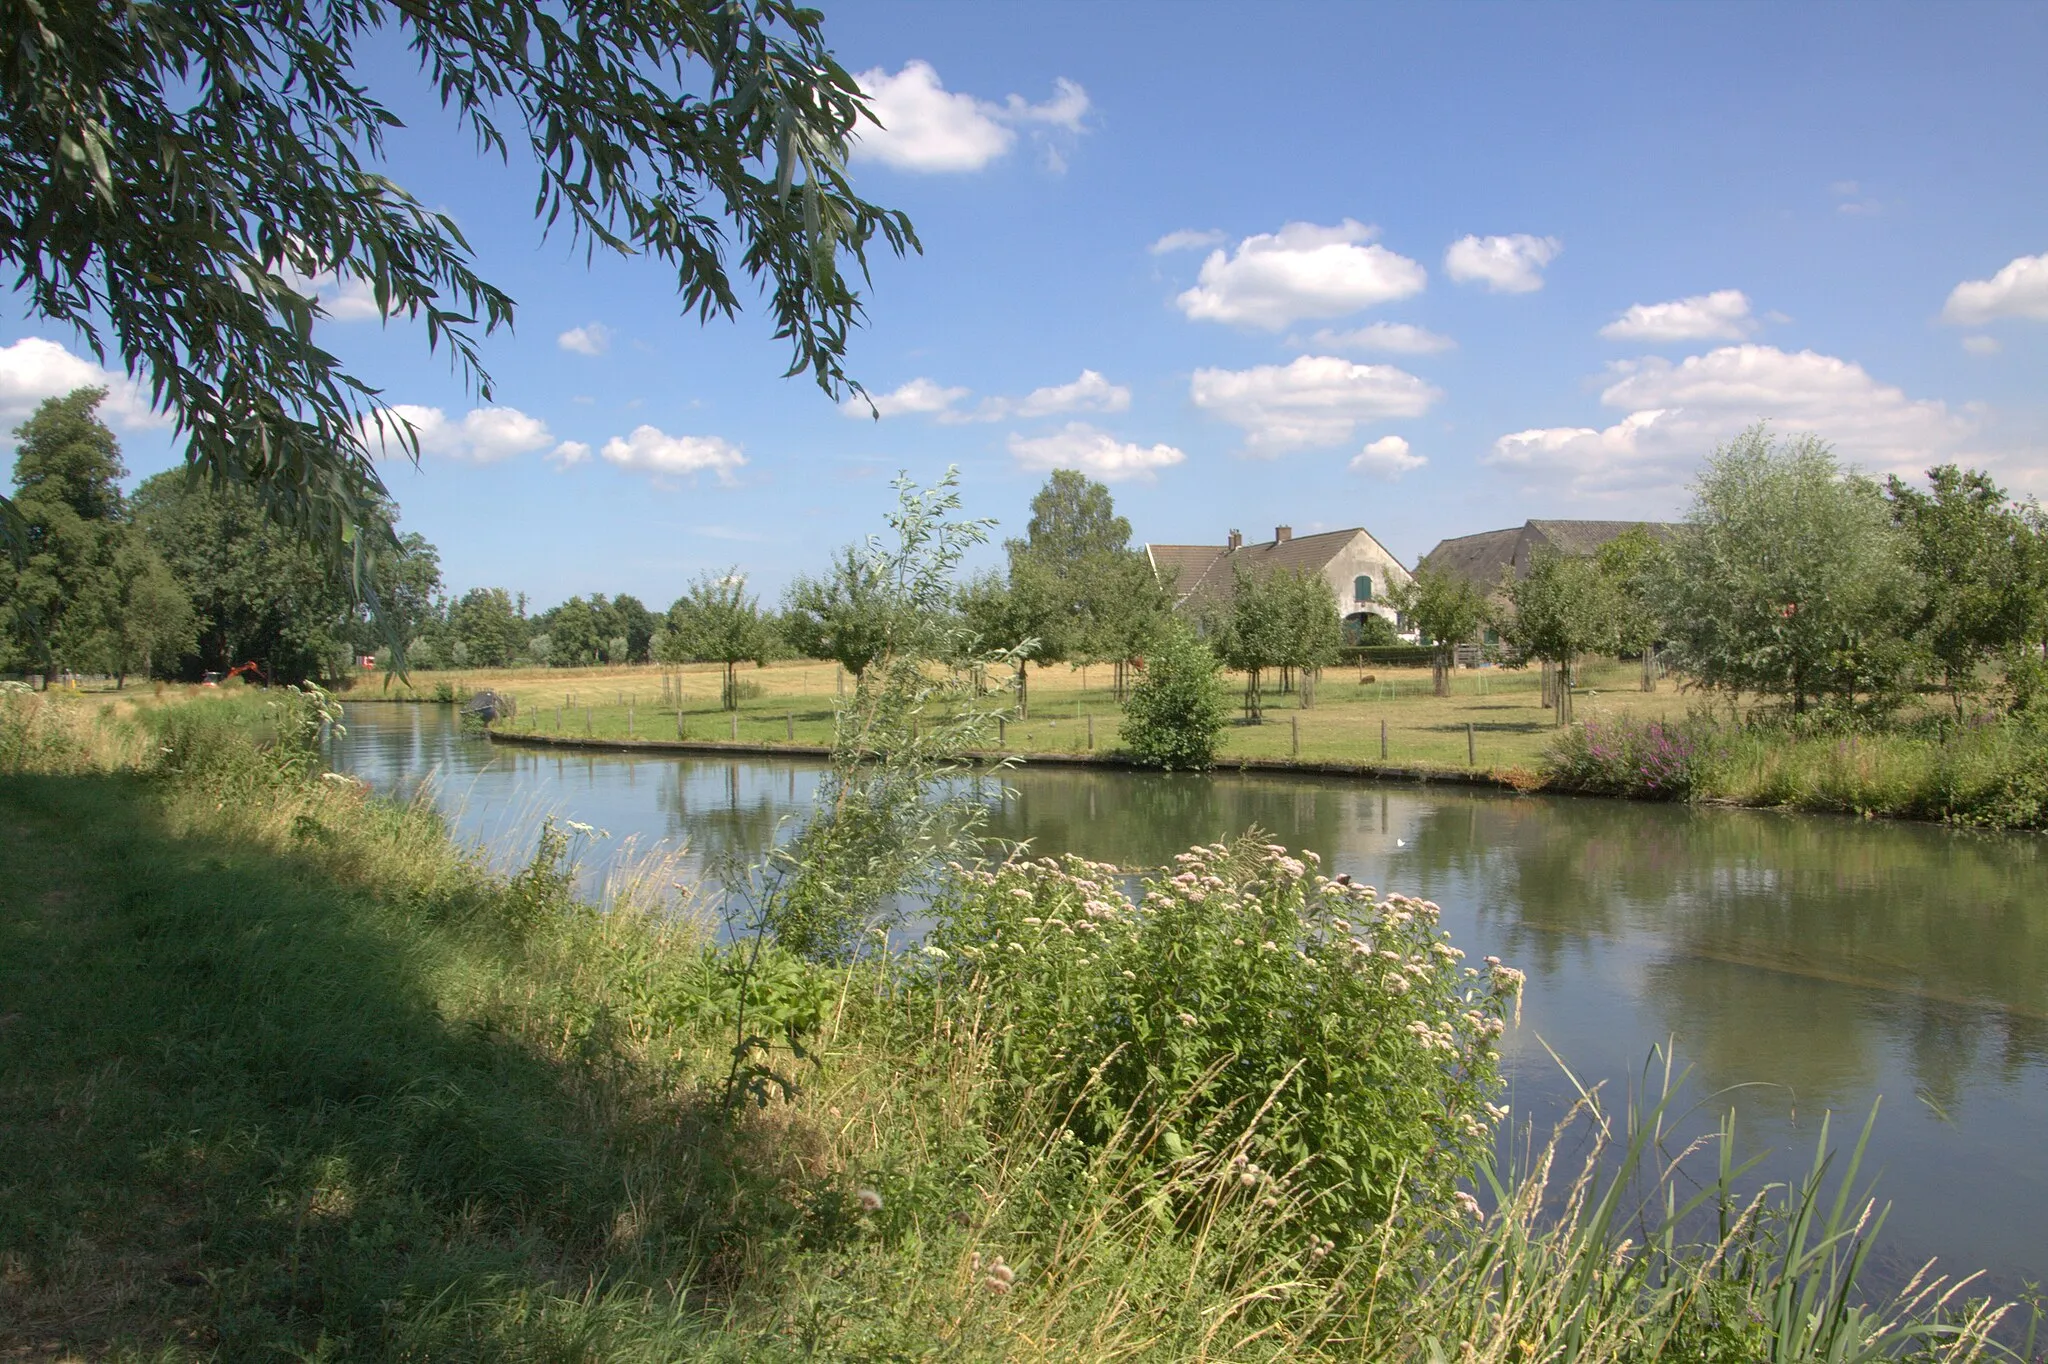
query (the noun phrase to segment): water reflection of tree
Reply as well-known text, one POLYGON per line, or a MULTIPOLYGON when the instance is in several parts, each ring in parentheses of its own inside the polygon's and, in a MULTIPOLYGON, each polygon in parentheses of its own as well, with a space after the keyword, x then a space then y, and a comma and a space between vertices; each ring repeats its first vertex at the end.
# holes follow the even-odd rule
POLYGON ((1573 800, 1475 801, 1443 797, 1424 811, 1412 848, 1399 855, 1398 877, 1427 886, 1455 875, 1481 891, 1476 911, 1492 938, 1538 974, 1556 974, 1567 959, 1596 960, 1604 946, 1624 937, 1657 944, 1647 975, 1652 1005, 1700 1063, 1710 1084, 1767 1079, 1805 1090, 1811 1100, 1854 1089, 1875 1072, 1874 1047, 1899 1055, 1928 1099, 1947 1109, 1980 1064, 2007 1078, 2048 1061, 2048 919, 2033 904, 2041 851, 2032 840, 1978 837, 1930 827, 1573 800))
POLYGON ((754 862, 781 837, 787 837, 802 822, 817 775, 790 765, 771 765, 753 762, 680 761, 664 765, 657 795, 658 808, 668 817, 667 836, 688 846, 703 866, 714 867, 730 862, 745 865, 754 862))
POLYGON ((1035 852, 1073 853, 1130 867, 1158 867, 1193 844, 1232 839, 1256 827, 1284 844, 1327 852, 1339 842, 1347 792, 1331 785, 1283 779, 1177 774, 1140 776, 1048 767, 1019 769, 1004 775, 1011 792, 992 806, 988 833, 1010 841, 1031 840, 1035 852))

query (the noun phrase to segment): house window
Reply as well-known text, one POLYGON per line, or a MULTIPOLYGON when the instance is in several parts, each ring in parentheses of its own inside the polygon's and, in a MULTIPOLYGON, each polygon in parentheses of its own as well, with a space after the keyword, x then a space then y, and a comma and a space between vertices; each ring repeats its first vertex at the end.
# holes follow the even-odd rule
POLYGON ((1359 602, 1370 602, 1373 598, 1371 576, 1359 575, 1354 580, 1354 599, 1359 602))

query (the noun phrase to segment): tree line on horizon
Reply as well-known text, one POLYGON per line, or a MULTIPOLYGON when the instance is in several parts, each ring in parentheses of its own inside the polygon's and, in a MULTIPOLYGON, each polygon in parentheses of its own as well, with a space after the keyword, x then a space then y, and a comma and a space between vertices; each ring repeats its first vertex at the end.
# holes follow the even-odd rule
MULTIPOLYGON (((1526 575, 1486 588, 1424 562, 1394 596, 1405 622, 1435 646, 1439 689, 1446 689, 1453 644, 1484 639, 1499 662, 1547 666, 1561 724, 1569 721, 1574 667, 1594 655, 1666 659, 1693 687, 1783 701, 1796 714, 1818 707, 1885 711, 1917 692, 1940 692, 1956 707, 1997 690, 2016 712, 2048 692, 2048 519, 2036 503, 2015 501, 1983 471, 1937 466, 1923 489, 1845 469, 1817 436, 1778 440, 1760 425, 1721 447, 1702 466, 1687 519, 1663 535, 1634 531, 1585 556, 1540 553, 1526 575)), ((420 534, 391 532, 396 549, 379 568, 385 619, 376 623, 312 548, 274 525, 251 490, 166 471, 123 494, 120 445, 95 412, 105 392, 88 387, 46 402, 16 430, 15 502, 29 531, 25 558, 0 567, 7 628, 0 671, 192 680, 253 661, 272 682, 356 676, 366 655, 390 673, 394 634, 411 669, 721 663, 723 705, 740 703, 739 666, 795 656, 833 661, 857 678, 886 647, 906 600, 853 545, 764 606, 738 568, 698 576, 661 612, 630 594, 577 596, 539 612, 506 588, 443 591, 438 552, 420 534)), ((1107 664, 1118 700, 1127 695, 1130 669, 1184 630, 1245 681, 1243 712, 1256 723, 1272 681, 1311 707, 1317 678, 1348 642, 1331 586, 1314 571, 1234 572, 1232 592, 1191 608, 1158 578, 1104 484, 1058 469, 1034 497, 1023 536, 1004 542, 1006 564, 955 582, 945 602, 915 605, 955 616, 963 637, 1012 658, 1016 708, 1029 715, 1029 665, 1107 664)))
POLYGON ((1945 464, 1929 469, 1924 490, 1893 475, 1881 481, 1841 464, 1825 441, 1811 433, 1779 439, 1760 423, 1718 448, 1699 472, 1686 518, 1662 535, 1633 530, 1586 556, 1539 551, 1525 576, 1510 576, 1490 589, 1424 563, 1399 598, 1406 617, 1437 643, 1437 679, 1441 692, 1453 644, 1490 636, 1506 662, 1540 662, 1555 672, 1558 722, 1570 723, 1573 668, 1590 655, 1637 656, 1648 660, 1655 650, 1694 688, 1728 699, 1760 698, 1802 717, 1815 712, 1880 719, 1919 693, 1940 695, 1959 718, 1973 699, 2025 713, 2048 693, 2048 516, 2035 500, 2016 501, 1985 471, 1945 464))

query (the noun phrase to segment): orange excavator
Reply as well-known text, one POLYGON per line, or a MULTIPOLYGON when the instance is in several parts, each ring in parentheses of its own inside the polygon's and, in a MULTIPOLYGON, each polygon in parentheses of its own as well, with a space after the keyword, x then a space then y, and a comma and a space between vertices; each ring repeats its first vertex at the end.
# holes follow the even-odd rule
POLYGON ((230 668, 225 675, 208 673, 202 678, 201 686, 217 686, 220 682, 240 677, 245 678, 257 685, 268 687, 267 677, 255 661, 248 661, 230 668))

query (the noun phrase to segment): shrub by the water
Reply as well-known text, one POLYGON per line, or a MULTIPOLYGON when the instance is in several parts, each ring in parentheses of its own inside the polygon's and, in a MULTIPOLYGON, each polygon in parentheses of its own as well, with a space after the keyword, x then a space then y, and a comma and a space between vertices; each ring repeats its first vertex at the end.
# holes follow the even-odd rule
POLYGON ((1564 789, 1647 799, 1684 800, 1700 793, 1711 736, 1709 726, 1695 722, 1677 724, 1638 718, 1625 712, 1610 719, 1591 720, 1564 728, 1545 755, 1543 772, 1549 783, 1564 789))
POLYGON ((1074 858, 1008 862, 990 871, 960 869, 937 907, 938 988, 965 1025, 994 1038, 988 1094, 998 1108, 1042 1105, 1089 1147, 1129 1144, 1162 1167, 1190 1157, 1238 1156, 1234 1177, 1255 1181, 1261 1169, 1284 1179, 1314 1232, 1339 1241, 1368 1229, 1400 1201, 1440 1207, 1488 1149, 1496 1116, 1497 1040, 1523 977, 1495 960, 1469 967, 1438 929, 1436 904, 1321 876, 1313 856, 1252 840, 1194 848, 1127 899, 1114 868, 1074 858))
POLYGON ((1127 700, 1119 736, 1126 751, 1140 762, 1168 769, 1202 770, 1211 766, 1229 716, 1217 659, 1212 651, 1182 624, 1169 622, 1161 642, 1147 657, 1145 670, 1127 700))

